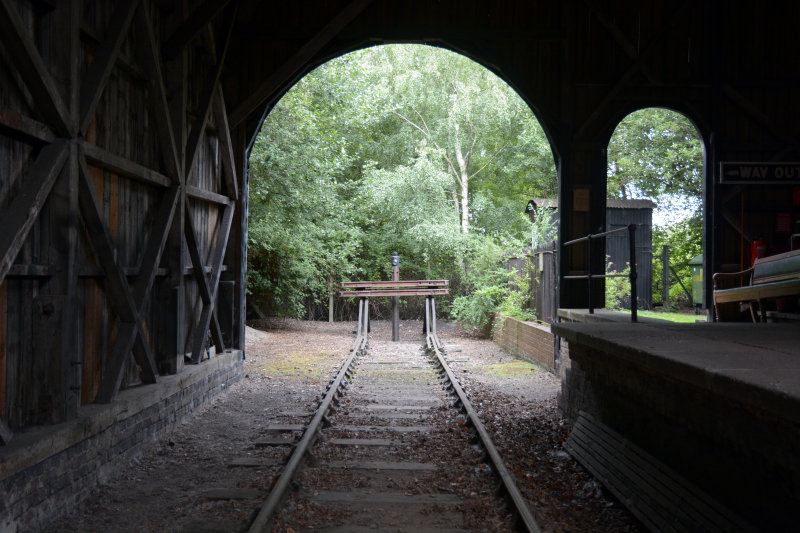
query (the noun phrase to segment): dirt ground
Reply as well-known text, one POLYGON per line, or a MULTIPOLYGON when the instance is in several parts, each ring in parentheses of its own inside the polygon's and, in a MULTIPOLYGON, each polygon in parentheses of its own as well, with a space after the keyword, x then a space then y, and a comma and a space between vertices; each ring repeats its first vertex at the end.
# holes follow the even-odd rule
MULTIPOLYGON (((57 520, 47 532, 212 532, 245 531, 281 467, 264 460, 264 450, 256 450, 252 442, 266 435, 269 424, 287 423, 286 413, 314 411, 326 386, 348 354, 355 332, 355 323, 332 323, 279 320, 254 322, 247 330, 245 378, 194 414, 127 468, 121 476, 98 488, 72 515, 57 520)), ((508 467, 515 476, 542 529, 549 532, 644 531, 634 518, 564 451, 562 444, 568 432, 555 403, 560 384, 556 376, 509 356, 490 341, 471 337, 456 325, 440 321, 438 329, 450 363, 490 432, 508 467)), ((422 339, 420 322, 402 322, 401 339, 422 339)), ((377 321, 372 323, 372 339, 390 341, 391 324, 377 321)), ((276 448, 267 459, 284 460, 286 452, 276 448)))

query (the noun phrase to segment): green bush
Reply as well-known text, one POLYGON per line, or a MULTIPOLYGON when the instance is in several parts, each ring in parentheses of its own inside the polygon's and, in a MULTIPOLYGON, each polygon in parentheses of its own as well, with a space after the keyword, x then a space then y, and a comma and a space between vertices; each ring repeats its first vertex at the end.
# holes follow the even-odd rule
POLYGON ((631 305, 630 282, 629 273, 630 275, 630 268, 628 262, 622 271, 615 271, 613 263, 608 262, 606 266, 606 273, 618 275, 621 274, 625 277, 610 277, 606 278, 605 302, 605 307, 611 310, 630 309, 631 305))
POLYGON ((466 277, 472 290, 454 299, 450 311, 452 317, 460 322, 467 329, 488 333, 496 313, 524 320, 536 320, 535 314, 525 307, 530 297, 530 269, 527 264, 522 273, 515 270, 507 271, 502 265, 503 259, 502 248, 488 240, 482 238, 477 240, 476 245, 471 251, 472 261, 466 277))

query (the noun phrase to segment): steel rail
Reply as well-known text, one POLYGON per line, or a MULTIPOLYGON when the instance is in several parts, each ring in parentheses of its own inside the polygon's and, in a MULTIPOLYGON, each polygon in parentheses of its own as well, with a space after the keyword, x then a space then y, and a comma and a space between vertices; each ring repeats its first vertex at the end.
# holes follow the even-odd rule
POLYGON ((346 377, 350 377, 357 355, 361 354, 361 349, 353 350, 341 368, 336 377, 329 387, 325 397, 318 408, 312 420, 306 428, 300 441, 297 445, 281 475, 274 485, 268 497, 248 530, 248 533, 262 533, 270 530, 273 517, 290 486, 291 482, 301 465, 306 453, 316 440, 326 414, 336 396, 339 392, 346 377))
POLYGON ((515 507, 520 519, 530 533, 542 533, 533 516, 527 503, 517 487, 512 475, 506 468, 498 451, 494 445, 487 431, 452 371, 449 367, 438 347, 441 343, 433 330, 428 333, 428 344, 433 346, 433 352, 438 360, 439 364, 446 374, 451 385, 468 416, 490 458, 495 469, 502 481, 508 495, 515 507))

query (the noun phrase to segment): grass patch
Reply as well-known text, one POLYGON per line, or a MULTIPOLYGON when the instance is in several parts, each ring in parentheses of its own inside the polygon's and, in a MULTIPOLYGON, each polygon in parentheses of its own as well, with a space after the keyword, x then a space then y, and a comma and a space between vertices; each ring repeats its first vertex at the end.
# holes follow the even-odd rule
POLYGON ((538 371, 538 368, 534 365, 525 361, 515 361, 507 363, 499 363, 488 365, 485 369, 486 374, 504 377, 520 377, 532 374, 538 371))
MULTIPOLYGON (((638 310, 636 314, 640 317, 645 317, 659 319, 679 323, 694 323, 698 320, 705 320, 705 315, 692 313, 661 312, 642 310, 638 310)), ((625 314, 630 315, 630 310, 623 309, 618 311, 625 314)))
POLYGON ((273 355, 246 362, 246 371, 267 378, 309 378, 319 380, 328 377, 330 363, 334 353, 318 351, 320 352, 295 352, 285 355, 273 355))

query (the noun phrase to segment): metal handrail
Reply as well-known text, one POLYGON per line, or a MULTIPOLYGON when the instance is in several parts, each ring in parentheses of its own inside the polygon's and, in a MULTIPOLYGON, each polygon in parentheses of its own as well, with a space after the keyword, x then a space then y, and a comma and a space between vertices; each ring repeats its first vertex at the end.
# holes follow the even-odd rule
POLYGON ((591 245, 592 239, 600 238, 613 234, 627 231, 629 238, 630 262, 629 261, 630 269, 628 276, 630 280, 631 288, 631 322, 637 322, 638 302, 638 297, 636 284, 637 272, 635 235, 636 231, 636 224, 631 224, 625 227, 596 234, 590 234, 564 243, 564 247, 585 241, 589 244, 588 263, 588 275, 577 275, 563 276, 563 279, 587 279, 588 283, 588 305, 590 314, 594 314, 594 309, 592 293, 592 278, 625 277, 625 274, 592 274, 592 260, 591 245))

